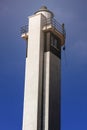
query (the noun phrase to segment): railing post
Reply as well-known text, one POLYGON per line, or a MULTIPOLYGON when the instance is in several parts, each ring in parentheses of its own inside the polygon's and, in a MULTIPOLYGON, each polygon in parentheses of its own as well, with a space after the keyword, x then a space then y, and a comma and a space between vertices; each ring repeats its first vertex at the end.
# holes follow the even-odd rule
POLYGON ((63 22, 62 27, 63 33, 66 38, 66 32, 65 31, 64 24, 63 22))

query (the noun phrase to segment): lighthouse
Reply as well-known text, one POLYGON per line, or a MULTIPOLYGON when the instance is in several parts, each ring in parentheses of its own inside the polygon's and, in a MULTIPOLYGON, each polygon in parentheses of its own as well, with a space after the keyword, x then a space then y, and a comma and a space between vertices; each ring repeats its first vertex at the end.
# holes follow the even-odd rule
POLYGON ((64 24, 61 24, 57 22, 52 11, 48 10, 47 6, 43 6, 31 16, 29 16, 29 22, 27 26, 23 26, 21 29, 21 36, 26 42, 26 59, 25 78, 24 97, 23 118, 23 123, 22 130, 60 130, 60 98, 61 78, 61 48, 65 43, 65 33, 64 24))

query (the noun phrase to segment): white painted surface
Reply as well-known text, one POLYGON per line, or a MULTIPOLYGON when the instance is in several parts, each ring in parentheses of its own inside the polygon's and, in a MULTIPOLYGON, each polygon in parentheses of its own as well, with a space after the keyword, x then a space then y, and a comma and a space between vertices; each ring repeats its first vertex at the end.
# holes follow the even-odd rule
POLYGON ((42 14, 47 18, 51 18, 52 16, 53 15, 49 12, 45 11, 41 11, 36 13, 37 14, 42 14))
POLYGON ((44 17, 40 14, 38 15, 34 15, 34 16, 29 18, 29 27, 28 50, 28 57, 26 59, 26 66, 25 81, 25 85, 24 100, 24 104, 23 121, 23 130, 40 130, 38 129, 40 126, 40 121, 41 101, 42 79, 42 73, 43 57, 43 37, 42 26, 42 22, 44 17), (38 103, 39 101, 39 105, 38 107, 38 103), (38 111, 39 109, 39 113, 38 115, 38 111), (38 123, 38 127, 37 125, 38 123))
POLYGON ((45 107, 43 108, 45 108, 44 113, 44 130, 48 130, 49 114, 49 85, 50 75, 49 71, 50 73, 50 52, 45 52, 44 55, 44 94, 45 92, 44 96, 45 100, 45 105, 44 103, 45 107))

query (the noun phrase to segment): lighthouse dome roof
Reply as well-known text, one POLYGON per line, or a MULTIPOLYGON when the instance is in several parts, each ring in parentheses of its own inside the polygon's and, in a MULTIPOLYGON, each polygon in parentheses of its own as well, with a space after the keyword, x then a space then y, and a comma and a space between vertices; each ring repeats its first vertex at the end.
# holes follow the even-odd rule
POLYGON ((46 13, 50 15, 52 17, 54 17, 53 11, 52 13, 49 9, 48 11, 48 8, 45 6, 41 6, 41 7, 37 12, 36 10, 35 14, 39 13, 46 14, 46 13))

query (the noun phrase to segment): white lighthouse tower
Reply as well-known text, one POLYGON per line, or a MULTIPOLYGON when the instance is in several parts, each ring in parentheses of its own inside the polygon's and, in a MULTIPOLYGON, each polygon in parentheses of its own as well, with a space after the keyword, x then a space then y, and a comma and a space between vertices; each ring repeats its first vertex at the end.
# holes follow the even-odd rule
POLYGON ((65 42, 65 37, 64 24, 60 24, 55 20, 54 15, 51 11, 48 10, 46 6, 42 6, 40 9, 31 16, 29 18, 28 31, 26 27, 27 26, 22 27, 22 33, 21 37, 25 39, 26 41, 26 64, 25 81, 24 100, 23 119, 23 125, 22 130, 59 130, 60 128, 60 94, 61 68, 61 46, 63 46, 65 42))

